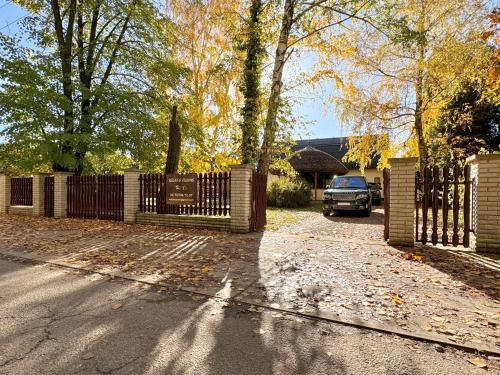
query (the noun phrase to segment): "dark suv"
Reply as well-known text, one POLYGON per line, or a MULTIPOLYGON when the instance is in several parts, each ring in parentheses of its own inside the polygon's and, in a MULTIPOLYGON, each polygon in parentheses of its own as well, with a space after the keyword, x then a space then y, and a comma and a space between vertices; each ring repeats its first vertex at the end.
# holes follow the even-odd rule
POLYGON ((365 179, 363 176, 335 176, 330 184, 324 192, 323 201, 323 215, 327 216, 338 211, 357 211, 362 213, 366 216, 369 216, 372 208, 372 201, 371 192, 365 179))

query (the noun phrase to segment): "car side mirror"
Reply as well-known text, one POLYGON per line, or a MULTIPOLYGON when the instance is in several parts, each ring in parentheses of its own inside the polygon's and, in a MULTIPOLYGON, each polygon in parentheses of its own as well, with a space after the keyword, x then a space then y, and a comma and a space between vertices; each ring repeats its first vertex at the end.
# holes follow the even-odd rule
POLYGON ((325 189, 329 189, 330 187, 330 185, 326 185, 325 189))

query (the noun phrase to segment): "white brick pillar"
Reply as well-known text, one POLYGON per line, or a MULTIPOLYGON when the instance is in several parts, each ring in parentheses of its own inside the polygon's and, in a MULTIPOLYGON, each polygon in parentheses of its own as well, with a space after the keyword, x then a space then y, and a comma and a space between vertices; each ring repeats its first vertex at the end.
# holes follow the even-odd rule
POLYGON ((125 171, 124 176, 124 223, 136 223, 136 215, 139 207, 140 201, 140 182, 139 177, 142 172, 138 169, 134 168, 130 168, 125 171))
POLYGON ((231 202, 230 200, 231 208, 230 228, 232 232, 241 233, 246 233, 250 232, 251 209, 252 189, 252 172, 253 170, 251 165, 233 165, 231 168, 231 202))
POLYGON ((476 155, 467 159, 467 163, 471 166, 471 180, 475 180, 476 188, 475 210, 476 210, 475 246, 477 252, 489 252, 500 253, 500 154, 493 154, 491 155, 476 155))
POLYGON ((44 216, 44 196, 45 177, 49 175, 45 174, 34 174, 33 177, 33 216, 44 216))
POLYGON ((10 182, 11 180, 10 176, 4 175, 5 174, 0 174, 0 213, 8 213, 9 205, 10 207, 11 184, 10 182))
POLYGON ((74 174, 70 172, 54 172, 54 218, 67 218, 67 177, 74 174))
POLYGON ((414 246, 415 239, 414 234, 414 212, 415 208, 414 197, 416 164, 419 158, 394 158, 389 160, 391 168, 390 183, 390 209, 389 232, 389 244, 399 246, 414 246))

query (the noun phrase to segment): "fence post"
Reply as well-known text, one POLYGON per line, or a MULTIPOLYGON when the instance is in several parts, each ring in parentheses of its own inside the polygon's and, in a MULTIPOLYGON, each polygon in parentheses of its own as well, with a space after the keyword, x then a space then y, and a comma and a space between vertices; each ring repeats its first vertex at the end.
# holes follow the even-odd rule
POLYGON ((414 246, 415 239, 414 234, 414 216, 415 206, 414 197, 416 164, 418 160, 417 158, 393 158, 388 161, 391 166, 390 189, 390 199, 389 242, 390 245, 403 246, 414 246))
POLYGON ((9 209, 10 204, 11 184, 11 177, 4 174, 0 174, 0 213, 2 213, 7 214, 9 209))
POLYGON ((136 168, 130 168, 124 171, 124 223, 136 223, 136 215, 140 202, 140 183, 139 178, 142 171, 136 168))
POLYGON ((477 196, 475 200, 476 207, 471 208, 476 210, 475 221, 475 248, 477 252, 491 252, 500 254, 500 154, 491 154, 489 155, 476 155, 467 159, 467 164, 470 165, 470 174, 471 180, 475 182, 477 196))
POLYGON ((67 177, 74 174, 70 172, 54 172, 54 218, 67 218, 67 177))
POLYGON ((252 197, 252 172, 253 170, 251 165, 231 165, 231 188, 230 193, 231 197, 230 202, 231 209, 230 228, 232 232, 241 233, 246 233, 250 232, 251 209, 252 197))
POLYGON ((33 216, 44 216, 44 203, 45 193, 44 195, 45 178, 49 174, 38 173, 40 174, 33 174, 33 196, 32 200, 33 204, 33 216))

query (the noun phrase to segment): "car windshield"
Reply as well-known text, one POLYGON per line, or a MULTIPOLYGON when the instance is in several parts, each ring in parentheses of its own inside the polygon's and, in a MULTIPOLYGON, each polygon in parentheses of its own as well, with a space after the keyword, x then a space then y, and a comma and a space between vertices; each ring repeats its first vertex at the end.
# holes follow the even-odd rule
POLYGON ((340 176, 338 177, 334 177, 332 181, 331 186, 333 188, 353 188, 366 189, 367 187, 366 183, 364 178, 360 176, 340 176))

